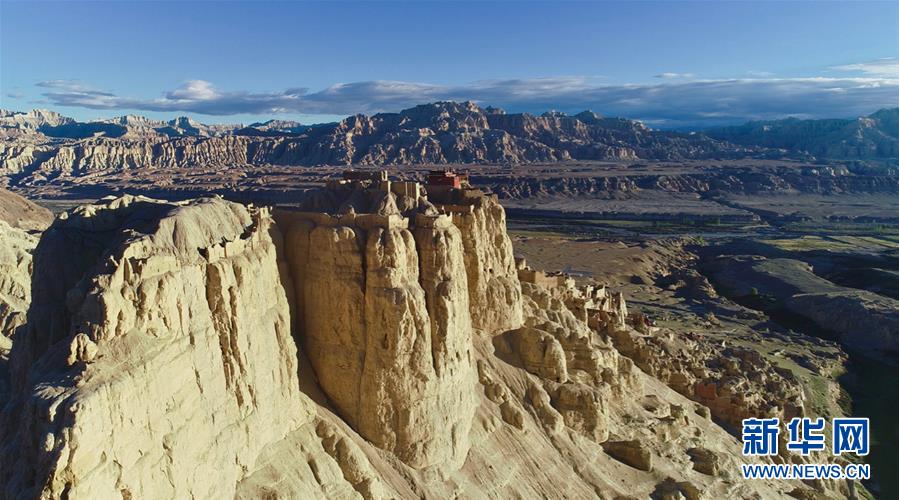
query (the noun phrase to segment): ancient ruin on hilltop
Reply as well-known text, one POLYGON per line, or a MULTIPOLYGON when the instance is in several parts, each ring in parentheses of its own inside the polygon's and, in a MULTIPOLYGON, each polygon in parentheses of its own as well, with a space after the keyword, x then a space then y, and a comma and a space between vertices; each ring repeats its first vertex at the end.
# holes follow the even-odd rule
POLYGON ((173 202, 126 196, 79 207, 56 219, 33 250, 32 298, 25 323, 9 334, 13 349, 0 351, 4 378, 0 378, 0 496, 7 498, 408 498, 466 496, 548 498, 612 498, 627 495, 698 498, 703 492, 724 497, 779 497, 808 485, 761 481, 737 484, 727 478, 741 458, 734 438, 710 419, 708 410, 638 369, 626 351, 643 366, 674 378, 681 361, 656 355, 651 331, 635 331, 622 294, 531 269, 514 258, 503 209, 494 196, 475 189, 453 172, 440 172, 438 182, 393 181, 383 173, 350 173, 310 193, 298 207, 271 210, 212 198, 173 202))

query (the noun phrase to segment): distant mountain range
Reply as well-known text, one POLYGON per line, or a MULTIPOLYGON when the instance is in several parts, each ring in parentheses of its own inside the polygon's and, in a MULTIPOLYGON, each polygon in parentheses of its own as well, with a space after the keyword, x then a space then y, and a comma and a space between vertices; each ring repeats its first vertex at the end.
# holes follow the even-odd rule
POLYGON ((853 119, 832 119, 802 120, 793 118, 771 121, 755 121, 738 126, 709 129, 702 132, 710 137, 742 145, 784 149, 793 152, 807 153, 817 157, 846 159, 851 158, 899 158, 899 108, 880 110, 870 115, 853 119))
POLYGON ((588 110, 571 116, 559 112, 510 114, 493 107, 482 108, 471 102, 439 102, 421 105, 395 113, 351 116, 337 123, 306 125, 291 121, 275 120, 247 125, 207 125, 183 116, 166 122, 133 115, 82 123, 51 111, 35 110, 25 113, 0 110, 0 173, 35 179, 121 169, 254 164, 302 165, 553 162, 572 160, 657 160, 807 157, 845 158, 899 158, 899 109, 885 110, 854 120, 777 120, 686 133, 652 130, 639 121, 603 117, 588 110))
POLYGON ((52 111, 37 109, 25 113, 4 110, 0 110, 0 128, 34 131, 53 138, 80 139, 95 137, 121 138, 174 137, 190 136, 195 137, 210 137, 227 135, 242 127, 238 125, 209 125, 198 122, 188 117, 179 117, 170 121, 153 120, 142 116, 128 115, 109 119, 86 122, 80 122, 52 111))

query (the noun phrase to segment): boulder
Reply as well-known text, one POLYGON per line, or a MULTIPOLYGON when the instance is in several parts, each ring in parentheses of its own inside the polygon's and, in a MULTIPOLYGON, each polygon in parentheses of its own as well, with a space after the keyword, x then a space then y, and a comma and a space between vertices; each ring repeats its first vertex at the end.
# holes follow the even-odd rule
POLYGON ((635 440, 624 440, 622 441, 607 441, 602 444, 604 451, 613 458, 634 468, 645 471, 652 471, 652 456, 649 450, 641 441, 635 440))

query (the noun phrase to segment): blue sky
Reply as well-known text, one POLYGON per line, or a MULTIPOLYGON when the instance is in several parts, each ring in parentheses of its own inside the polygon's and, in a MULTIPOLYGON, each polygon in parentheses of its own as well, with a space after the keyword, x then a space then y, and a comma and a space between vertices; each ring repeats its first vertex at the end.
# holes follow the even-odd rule
POLYGON ((0 13, 0 107, 19 110, 43 106, 83 120, 132 113, 161 118, 187 114, 209 122, 247 122, 270 118, 326 121, 357 112, 395 111, 419 103, 442 99, 471 100, 515 111, 539 112, 550 109, 573 112, 588 108, 604 114, 642 119, 658 127, 696 126, 789 116, 811 117, 854 116, 899 105, 899 2, 510 2, 149 2, 1 2, 0 13))

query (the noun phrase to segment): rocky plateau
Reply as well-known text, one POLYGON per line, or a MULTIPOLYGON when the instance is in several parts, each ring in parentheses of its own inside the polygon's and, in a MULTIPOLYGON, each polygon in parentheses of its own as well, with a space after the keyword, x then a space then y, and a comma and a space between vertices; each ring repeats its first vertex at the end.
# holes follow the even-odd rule
POLYGON ((417 106, 400 112, 351 116, 339 122, 304 127, 292 122, 270 121, 249 126, 205 125, 184 117, 166 122, 132 116, 82 123, 46 110, 34 110, 27 113, 0 111, 0 173, 35 182, 48 178, 80 176, 103 171, 120 171, 141 168, 172 168, 196 166, 275 165, 360 165, 505 162, 524 163, 540 161, 666 159, 733 157, 767 154, 762 149, 731 144, 702 135, 651 130, 639 121, 606 117, 587 111, 570 116, 561 113, 529 114, 508 114, 497 108, 482 108, 471 102, 441 102, 417 106))
MULTIPOLYGON (((841 498, 856 490, 846 482, 739 481, 740 445, 732 432, 736 419, 758 411, 785 416, 801 414, 812 401, 793 375, 741 347, 721 349, 715 340, 670 329, 659 331, 645 315, 629 312, 624 295, 599 283, 584 284, 562 275, 544 273, 515 258, 504 210, 496 197, 474 189, 428 189, 409 181, 330 181, 293 206, 274 209, 209 197, 172 202, 137 196, 113 197, 64 211, 40 234, 1 223, 0 252, 4 269, 0 298, 7 313, 0 350, 0 498, 509 498, 841 498), (756 387, 765 387, 764 397, 745 397, 756 387)), ((671 274, 701 289, 715 291, 698 276, 671 274)))

